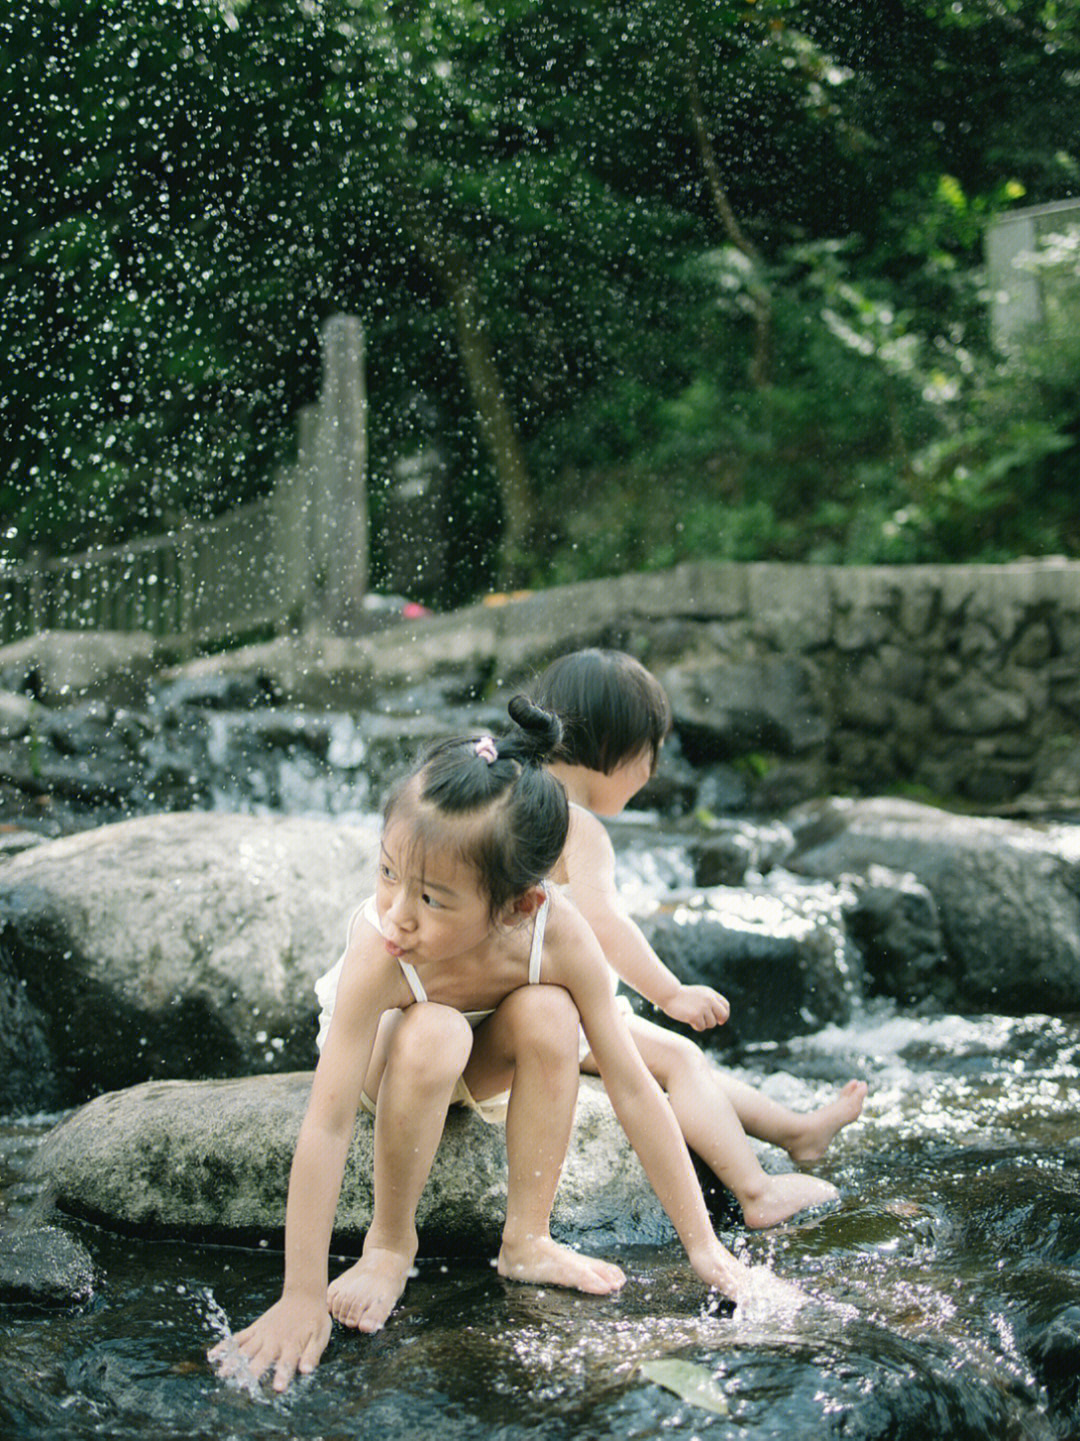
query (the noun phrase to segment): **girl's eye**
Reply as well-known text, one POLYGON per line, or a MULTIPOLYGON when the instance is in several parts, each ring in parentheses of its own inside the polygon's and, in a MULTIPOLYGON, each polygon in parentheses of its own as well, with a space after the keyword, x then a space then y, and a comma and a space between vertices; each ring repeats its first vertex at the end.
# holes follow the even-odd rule
POLYGON ((425 904, 434 909, 440 909, 442 904, 428 893, 422 893, 422 899, 425 904))
POLYGON ((394 880, 394 874, 390 867, 385 863, 380 863, 379 868, 379 875, 384 879, 390 881, 394 880))

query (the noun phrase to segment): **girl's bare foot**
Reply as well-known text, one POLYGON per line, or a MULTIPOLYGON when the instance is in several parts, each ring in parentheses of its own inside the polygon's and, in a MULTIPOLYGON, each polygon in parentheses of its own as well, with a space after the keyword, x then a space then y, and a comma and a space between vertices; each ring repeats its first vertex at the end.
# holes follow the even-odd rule
POLYGON ((627 1278, 618 1266, 598 1259, 582 1255, 553 1241, 549 1236, 531 1236, 519 1242, 503 1240, 497 1263, 498 1273, 505 1278, 525 1283, 561 1286, 599 1295, 611 1294, 621 1288, 627 1278))
POLYGON ((749 1229, 762 1229, 775 1225, 804 1210, 837 1200, 840 1194, 832 1184, 822 1179, 796 1172, 777 1175, 767 1175, 760 1191, 751 1198, 742 1199, 741 1203, 745 1224, 749 1229))
POLYGON ((371 1248, 351 1267, 330 1284, 327 1294, 327 1303, 331 1316, 341 1324, 368 1333, 381 1329, 403 1293, 413 1266, 413 1258, 407 1254, 385 1249, 371 1248))
POLYGON ((866 1082, 852 1080, 845 1085, 832 1102, 804 1116, 798 1137, 786 1148, 792 1160, 799 1166, 811 1165, 822 1158, 838 1131, 858 1118, 867 1094, 866 1082))

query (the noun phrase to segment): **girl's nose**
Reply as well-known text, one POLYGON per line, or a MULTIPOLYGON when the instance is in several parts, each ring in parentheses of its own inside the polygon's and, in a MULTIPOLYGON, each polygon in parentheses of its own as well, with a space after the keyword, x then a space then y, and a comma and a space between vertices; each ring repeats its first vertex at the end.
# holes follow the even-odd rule
POLYGON ((387 917, 399 930, 409 930, 415 925, 415 910, 410 899, 402 889, 395 896, 388 910, 387 917))

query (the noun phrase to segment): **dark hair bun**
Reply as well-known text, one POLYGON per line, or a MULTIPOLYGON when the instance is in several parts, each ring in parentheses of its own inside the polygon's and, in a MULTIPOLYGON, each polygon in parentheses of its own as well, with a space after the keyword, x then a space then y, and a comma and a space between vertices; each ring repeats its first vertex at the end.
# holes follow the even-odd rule
POLYGON ((509 700, 508 709, 511 718, 522 731, 521 744, 527 758, 543 763, 553 756, 561 741, 563 730, 562 723, 556 714, 539 706, 522 694, 517 694, 509 700))

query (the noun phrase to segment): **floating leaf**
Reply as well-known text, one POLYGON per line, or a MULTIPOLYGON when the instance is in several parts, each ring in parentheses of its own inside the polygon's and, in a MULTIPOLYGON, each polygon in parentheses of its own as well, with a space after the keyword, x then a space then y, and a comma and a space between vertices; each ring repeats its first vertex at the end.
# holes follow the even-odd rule
POLYGON ((637 1370, 648 1380, 672 1392, 688 1403, 716 1414, 726 1415, 729 1410, 728 1403, 719 1384, 706 1366, 679 1359, 659 1359, 642 1363, 637 1370))

